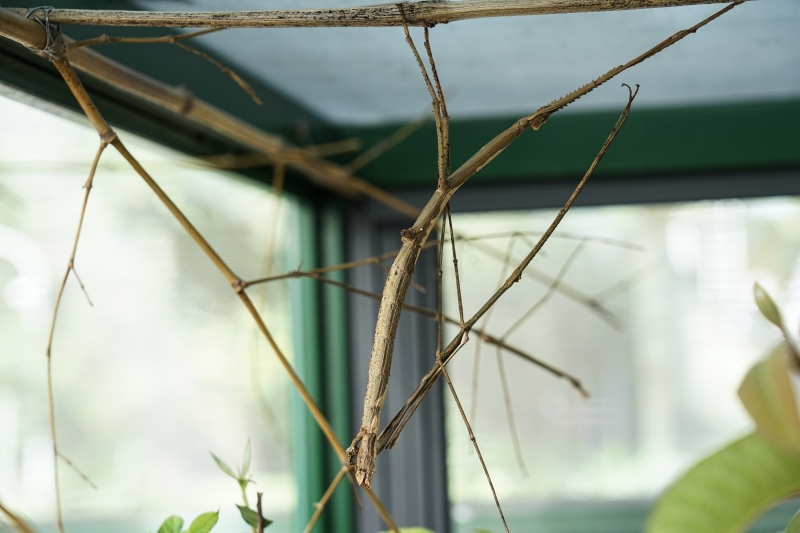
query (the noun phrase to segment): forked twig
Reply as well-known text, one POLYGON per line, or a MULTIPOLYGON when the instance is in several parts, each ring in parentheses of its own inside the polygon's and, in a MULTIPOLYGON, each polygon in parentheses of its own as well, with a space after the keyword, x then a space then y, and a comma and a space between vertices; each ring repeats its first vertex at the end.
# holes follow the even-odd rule
MULTIPOLYGON (((76 232, 67 266, 56 296, 48 337, 46 352, 46 365, 48 404, 48 412, 53 454, 56 504, 56 523, 60 532, 64 533, 61 506, 61 500, 58 470, 58 458, 60 454, 58 448, 55 421, 55 414, 52 372, 52 348, 55 329, 61 301, 70 272, 75 272, 74 266, 76 254, 89 197, 93 184, 93 180, 102 154, 113 136, 105 132, 101 132, 101 141, 91 166, 87 180, 84 185, 85 191, 81 208, 76 232)), ((83 283, 79 281, 80 285, 87 297, 83 283)))
POLYGON ((71 467, 76 474, 95 490, 98 488, 94 482, 69 459, 65 455, 59 451, 57 456, 66 463, 70 467, 71 467))
POLYGON ((315 511, 313 514, 304 530, 304 533, 311 533, 318 520, 322 514, 328 502, 341 480, 348 474, 351 469, 350 465, 343 465, 323 495, 319 502, 315 503, 315 511))
POLYGON ((212 64, 230 78, 253 99, 256 104, 262 105, 262 101, 253 88, 234 71, 222 63, 203 52, 185 45, 180 41, 222 30, 226 28, 209 28, 201 30, 182 34, 153 37, 130 37, 110 36, 106 34, 93 38, 72 42, 67 45, 67 49, 72 49, 103 44, 119 43, 140 44, 171 44, 200 57, 212 64))

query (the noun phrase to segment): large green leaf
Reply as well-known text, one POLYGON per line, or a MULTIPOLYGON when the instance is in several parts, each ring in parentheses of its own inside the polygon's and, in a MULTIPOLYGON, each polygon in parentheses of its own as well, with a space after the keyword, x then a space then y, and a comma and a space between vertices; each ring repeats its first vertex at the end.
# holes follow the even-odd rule
MULTIPOLYGON (((251 509, 247 507, 236 504, 237 507, 240 511, 243 520, 249 525, 254 528, 258 528, 258 514, 256 510, 251 509)), ((270 525, 272 521, 262 516, 262 526, 265 528, 270 525)))
POLYGON ((180 533, 184 523, 184 520, 180 517, 176 515, 172 515, 165 520, 162 524, 158 530, 158 533, 180 533))
POLYGON ((777 444, 800 454, 800 418, 793 388, 790 379, 790 352, 787 344, 782 341, 767 358, 754 365, 747 374, 739 389, 740 399, 757 425, 757 431, 777 444))
POLYGON ((784 533, 800 533, 800 511, 798 511, 789 523, 785 529, 784 533))
POLYGON ((191 524, 188 530, 188 533, 207 533, 217 524, 219 512, 210 512, 199 515, 191 524))
POLYGON ((792 453, 756 432, 740 439, 700 462, 668 489, 656 505, 648 520, 645 533, 736 533, 741 531, 775 501, 800 491, 800 454, 792 453))

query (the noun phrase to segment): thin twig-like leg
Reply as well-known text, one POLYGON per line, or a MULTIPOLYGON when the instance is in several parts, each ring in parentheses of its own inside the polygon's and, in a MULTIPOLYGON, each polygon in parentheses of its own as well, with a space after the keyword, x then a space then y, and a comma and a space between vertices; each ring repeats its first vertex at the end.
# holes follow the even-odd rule
POLYGON ((545 305, 556 292, 564 277, 567 273, 575 260, 585 247, 585 241, 581 241, 563 264, 558 274, 551 284, 546 293, 530 308, 508 328, 501 338, 505 340, 537 311, 545 305))
MULTIPOLYGON (((442 360, 442 332, 443 322, 442 317, 443 299, 442 295, 443 261, 445 225, 443 220, 442 226, 438 262, 438 303, 437 336, 438 340, 436 352, 436 361, 444 377, 449 389, 463 420, 469 436, 483 469, 506 533, 510 533, 488 469, 482 456, 478 443, 453 384, 442 360)), ((463 310, 461 310, 460 323, 463 332, 464 327, 463 310)), ((454 265, 457 265, 454 247, 454 265)), ((460 286, 457 284, 457 292, 460 292, 460 286)), ((458 293, 458 300, 461 301, 461 295, 458 293)), ((451 227, 450 225, 452 241, 452 224, 451 227)), ((448 214, 448 207, 444 212, 448 214)))
MULTIPOLYGON (((443 363, 447 364, 462 346, 466 335, 511 286, 521 279, 522 274, 550 237, 566 214, 572 206, 620 130, 625 123, 629 115, 631 106, 638 91, 633 92, 628 85, 622 84, 629 89, 629 97, 628 102, 617 122, 584 176, 563 207, 558 213, 551 224, 533 248, 520 263, 502 285, 470 319, 442 353, 443 363)), ((422 379, 420 384, 404 405, 385 428, 379 437, 376 448, 377 453, 395 444, 399 436, 399 432, 407 422, 407 417, 412 415, 438 378, 442 375, 442 370, 437 363, 422 379)))
POLYGON ((101 133, 101 141, 91 166, 88 178, 84 186, 85 190, 75 237, 67 266, 56 296, 46 349, 47 371, 47 383, 49 422, 52 442, 56 499, 56 520, 59 531, 64 533, 64 529, 62 517, 60 488, 58 470, 58 458, 60 454, 57 443, 55 420, 54 395, 52 377, 52 348, 54 335, 60 304, 70 272, 74 272, 75 259, 89 196, 93 185, 93 181, 99 161, 109 141, 109 137, 103 138, 101 133))
POLYGON ((68 44, 68 49, 114 43, 145 44, 153 44, 160 43, 173 45, 202 58, 216 67, 231 79, 252 98, 255 103, 259 105, 263 103, 258 95, 252 87, 234 71, 222 63, 203 52, 184 44, 180 41, 221 30, 222 28, 210 28, 202 30, 176 35, 170 35, 155 37, 112 37, 105 34, 98 37, 74 42, 68 44))
POLYGON ((524 460, 521 447, 519 435, 516 426, 509 386, 503 360, 503 355, 499 345, 496 348, 496 357, 503 395, 507 419, 517 462, 524 477, 528 477, 529 473, 524 460))
MULTIPOLYGON (((481 348, 483 339, 479 336, 476 346, 473 367, 472 392, 470 418, 474 426, 476 422, 478 399, 478 390, 480 374, 479 370, 481 357, 481 348)), ((497 287, 501 286, 503 280, 506 275, 505 271, 508 267, 515 244, 520 235, 516 233, 511 236, 508 244, 499 273, 500 278, 497 283, 497 287)), ((488 311, 482 322, 484 329, 488 326, 489 320, 494 308, 488 311)))

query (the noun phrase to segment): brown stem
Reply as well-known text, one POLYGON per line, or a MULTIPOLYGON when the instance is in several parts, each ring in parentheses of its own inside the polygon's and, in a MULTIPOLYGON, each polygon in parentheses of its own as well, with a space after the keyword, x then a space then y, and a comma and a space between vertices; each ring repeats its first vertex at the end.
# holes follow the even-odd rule
MULTIPOLYGON (((347 463, 345 452, 329 423, 279 347, 270 333, 244 289, 242 282, 147 172, 130 153, 116 136, 97 109, 63 53, 51 56, 51 61, 59 71, 87 117, 104 140, 109 137, 109 141, 150 187, 189 235, 217 267, 230 284, 253 318, 280 361, 321 430, 343 464, 347 463)), ((386 523, 397 533, 399 530, 383 506, 375 504, 379 512, 386 523)), ((375 495, 368 491, 373 502, 380 502, 375 495)))
MULTIPOLYGON (((59 308, 70 272, 74 272, 74 266, 76 254, 89 197, 92 187, 94 178, 100 158, 111 136, 106 130, 105 134, 101 134, 101 141, 91 166, 87 180, 84 186, 85 190, 77 227, 69 260, 63 277, 57 293, 50 325, 46 350, 46 367, 49 423, 52 443, 54 470, 54 479, 56 498, 56 523, 60 532, 64 533, 64 529, 62 517, 60 487, 58 469, 58 458, 60 454, 58 449, 56 432, 53 381, 52 364, 52 347, 59 308)), ((79 283, 83 289, 83 282, 79 283)))
POLYGON ((330 484, 320 500, 320 501, 315 504, 315 511, 304 530, 304 533, 310 533, 316 524, 316 523, 322 514, 329 500, 340 482, 350 470, 350 466, 343 465, 339 472, 330 484))
POLYGON ((29 525, 13 512, 11 511, 0 502, 0 512, 1 512, 8 517, 14 527, 21 533, 36 533, 29 525))

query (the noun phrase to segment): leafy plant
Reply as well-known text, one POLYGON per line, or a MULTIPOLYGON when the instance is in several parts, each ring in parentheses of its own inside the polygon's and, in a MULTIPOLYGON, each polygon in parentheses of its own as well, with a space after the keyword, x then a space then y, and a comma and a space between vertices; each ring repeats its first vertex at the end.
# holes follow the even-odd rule
MULTIPOLYGON (((236 505, 240 512, 242 519, 253 528, 254 533, 259 527, 259 511, 251 509, 249 505, 246 490, 248 484, 255 482, 248 477, 251 461, 251 445, 249 439, 244 449, 241 467, 238 467, 236 472, 232 469, 223 461, 213 453, 210 453, 214 461, 223 472, 235 480, 236 480, 240 488, 244 505, 236 505)), ((262 530, 273 522, 265 518, 262 514, 260 527, 262 530)))
MULTIPOLYGON (((754 365, 748 372, 739 389, 739 397, 756 424, 755 432, 737 440, 695 465, 660 498, 648 521, 646 533, 735 533, 741 531, 771 505, 800 491, 800 418, 796 393, 791 382, 791 374, 800 371, 800 353, 784 322, 778 307, 762 287, 755 283, 754 290, 755 300, 762 314, 783 332, 785 339, 763 360, 754 365)), ((800 533, 800 511, 787 526, 785 533, 800 533)))
POLYGON ((210 512, 201 514, 194 519, 188 529, 182 531, 184 520, 175 514, 167 518, 158 529, 158 533, 209 533, 216 524, 218 520, 219 512, 210 512))
MULTIPOLYGON (((245 447, 241 467, 237 468, 237 473, 213 453, 211 455, 215 462, 224 473, 236 480, 241 490, 244 505, 236 505, 244 521, 252 528, 254 533, 260 533, 273 522, 259 514, 260 508, 260 493, 257 507, 259 511, 254 510, 249 507, 246 491, 247 485, 255 482, 248 477, 251 459, 251 447, 249 439, 245 447), (262 521, 259 525, 259 515, 262 521)), ((185 521, 177 515, 169 516, 160 526, 157 533, 209 533, 218 521, 219 511, 202 514, 195 518, 187 530, 182 530, 185 521)))

